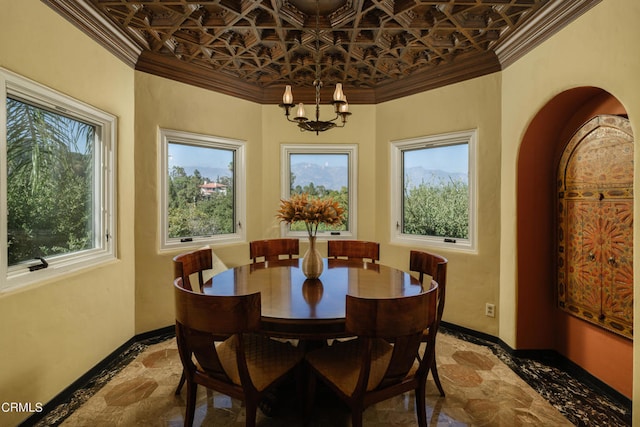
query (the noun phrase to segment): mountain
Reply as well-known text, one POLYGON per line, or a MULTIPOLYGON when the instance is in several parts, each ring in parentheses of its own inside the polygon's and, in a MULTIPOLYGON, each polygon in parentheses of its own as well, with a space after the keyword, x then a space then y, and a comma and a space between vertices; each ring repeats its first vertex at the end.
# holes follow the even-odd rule
POLYGON ((454 173, 441 170, 426 169, 421 166, 418 167, 408 168, 405 174, 405 179, 410 189, 423 183, 431 186, 448 183, 450 180, 457 181, 461 181, 467 184, 468 182, 468 175, 464 173, 454 173))
POLYGON ((348 187, 348 167, 327 166, 311 163, 297 163, 292 165, 292 171, 294 175, 293 187, 299 185, 303 187, 312 182, 316 186, 322 185, 326 188, 332 190, 340 190, 343 186, 348 187))
MULTIPOLYGON (((299 185, 303 187, 313 182, 315 186, 323 185, 326 189, 339 190, 343 187, 348 186, 348 167, 326 166, 313 163, 298 163, 291 166, 295 179, 294 186, 299 185)), ((469 181, 466 173, 451 173, 440 170, 426 169, 420 166, 406 169, 406 177, 410 187, 419 185, 423 182, 430 185, 436 185, 447 182, 451 179, 456 180, 462 180, 465 184, 469 181)), ((184 166, 185 172, 191 176, 196 168, 203 177, 215 182, 217 178, 223 176, 230 177, 232 173, 226 168, 184 166)))

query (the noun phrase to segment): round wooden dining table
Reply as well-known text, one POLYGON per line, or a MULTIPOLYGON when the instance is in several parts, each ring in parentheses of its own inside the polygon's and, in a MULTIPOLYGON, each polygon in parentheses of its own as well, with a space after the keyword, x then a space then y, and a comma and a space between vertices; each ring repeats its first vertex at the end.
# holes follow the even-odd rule
POLYGON ((263 332, 275 337, 307 339, 305 340, 335 338, 345 336, 346 294, 367 298, 392 298, 415 295, 423 292, 423 287, 419 280, 408 273, 398 269, 380 264, 359 261, 336 259, 324 259, 324 269, 319 279, 306 279, 301 269, 302 258, 244 265, 220 272, 203 286, 203 293, 214 295, 243 295, 257 292, 261 292, 261 328, 263 332))

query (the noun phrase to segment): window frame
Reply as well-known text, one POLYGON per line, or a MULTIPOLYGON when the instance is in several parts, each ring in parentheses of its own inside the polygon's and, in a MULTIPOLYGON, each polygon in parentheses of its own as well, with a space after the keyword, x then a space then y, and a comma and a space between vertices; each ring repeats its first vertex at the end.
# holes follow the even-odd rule
MULTIPOLYGON (((330 231, 317 233, 318 240, 341 239, 357 239, 357 174, 358 156, 356 144, 281 144, 281 199, 285 200, 291 197, 290 190, 291 184, 290 180, 291 168, 290 161, 291 155, 301 154, 304 155, 316 155, 346 154, 348 158, 348 191, 349 209, 347 231, 340 231, 339 234, 333 234, 330 231)), ((287 224, 281 222, 280 226, 281 232, 281 236, 294 238, 307 237, 308 235, 306 231, 291 231, 287 224)))
POLYGON ((391 243, 440 248, 456 251, 477 253, 477 177, 476 173, 477 143, 477 129, 467 130, 394 141, 390 145, 390 175, 391 179, 390 188, 390 229, 391 243), (403 155, 404 151, 426 148, 433 148, 463 144, 468 146, 469 229, 469 238, 452 241, 447 240, 443 237, 406 234, 402 232, 403 212, 403 176, 404 172, 403 155))
POLYGON ((158 135, 158 165, 158 188, 159 194, 158 219, 159 252, 167 252, 182 248, 214 244, 246 242, 246 159, 245 155, 246 147, 246 141, 225 138, 216 136, 171 129, 159 128, 158 135), (168 151, 169 143, 176 143, 207 148, 234 150, 234 208, 235 216, 234 220, 236 232, 232 233, 207 236, 190 237, 189 241, 184 241, 180 238, 168 238, 168 151))
POLYGON ((0 276, 7 279, 0 282, 0 293, 19 288, 35 283, 56 278, 64 274, 110 262, 117 258, 117 236, 116 219, 117 207, 116 200, 117 118, 113 115, 55 90, 0 67, 0 89, 3 105, 0 109, 0 184, 0 240, 2 247, 0 251, 0 276), (32 104, 38 108, 56 112, 96 127, 95 141, 93 206, 94 228, 94 247, 90 249, 47 257, 48 267, 30 272, 29 267, 41 263, 37 259, 8 267, 8 252, 7 247, 8 235, 7 164, 7 101, 8 97, 32 104))

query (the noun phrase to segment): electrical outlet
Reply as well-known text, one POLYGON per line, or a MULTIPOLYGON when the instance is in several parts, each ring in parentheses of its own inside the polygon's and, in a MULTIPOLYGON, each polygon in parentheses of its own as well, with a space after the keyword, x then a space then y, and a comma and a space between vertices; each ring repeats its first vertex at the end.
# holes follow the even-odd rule
POLYGON ((485 308, 485 315, 489 317, 495 317, 495 305, 490 303, 486 303, 485 308))

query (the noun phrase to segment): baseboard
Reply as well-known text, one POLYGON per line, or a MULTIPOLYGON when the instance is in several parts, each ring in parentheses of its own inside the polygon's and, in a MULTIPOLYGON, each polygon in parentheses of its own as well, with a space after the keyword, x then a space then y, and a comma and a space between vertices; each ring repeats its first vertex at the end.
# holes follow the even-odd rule
POLYGON ((460 332, 471 337, 477 338, 481 340, 486 341, 497 344, 503 343, 500 339, 492 335, 477 331, 461 326, 447 322, 441 320, 440 327, 450 331, 460 332))
POLYGON ((607 396, 622 406, 631 410, 632 406, 632 400, 622 394, 555 350, 549 349, 514 349, 497 337, 443 321, 440 325, 446 330, 462 333, 470 337, 475 337, 478 341, 474 343, 482 344, 482 341, 498 345, 505 351, 515 358, 533 360, 540 362, 548 366, 554 367, 566 372, 581 382, 586 384, 599 393, 607 396))
MULTIPOLYGON (((33 426, 42 420, 44 417, 61 404, 68 401, 76 391, 85 387, 101 372, 123 362, 128 356, 128 351, 134 344, 152 340, 164 339, 168 336, 175 335, 175 325, 136 335, 120 346, 92 368, 67 387, 42 407, 42 411, 32 415, 20 424, 21 427, 28 427, 33 426)), ((136 355, 131 355, 132 360, 136 355)))

